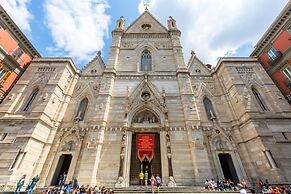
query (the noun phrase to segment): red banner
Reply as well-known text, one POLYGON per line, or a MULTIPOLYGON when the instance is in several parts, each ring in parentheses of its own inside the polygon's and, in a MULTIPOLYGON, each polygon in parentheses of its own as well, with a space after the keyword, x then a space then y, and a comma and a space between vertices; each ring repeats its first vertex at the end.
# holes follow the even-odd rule
POLYGON ((151 161, 153 159, 154 155, 154 139, 155 135, 153 134, 137 134, 137 143, 138 157, 140 161, 143 161, 146 157, 148 161, 151 161))

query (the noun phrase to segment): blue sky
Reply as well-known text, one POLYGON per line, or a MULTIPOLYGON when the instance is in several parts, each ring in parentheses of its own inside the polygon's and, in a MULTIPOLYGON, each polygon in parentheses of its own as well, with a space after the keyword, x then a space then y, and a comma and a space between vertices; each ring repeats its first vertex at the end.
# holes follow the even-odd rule
MULTIPOLYGON (((117 20, 120 16, 124 16, 126 20, 126 26, 133 22, 140 14, 143 10, 143 0, 83 0, 79 1, 75 0, 0 0, 0 3, 26 35, 43 57, 48 56, 68 56, 72 57, 76 65, 81 68, 87 64, 94 56, 98 50, 101 50, 104 61, 106 62, 108 57, 111 40, 111 32, 114 28, 117 20)), ((227 56, 248 56, 256 43, 282 9, 287 4, 288 0, 178 0, 150 0, 149 10, 160 22, 166 26, 167 18, 171 15, 176 19, 178 27, 182 32, 181 40, 184 50, 185 62, 187 63, 191 49, 206 63, 216 64, 218 57, 227 56)))

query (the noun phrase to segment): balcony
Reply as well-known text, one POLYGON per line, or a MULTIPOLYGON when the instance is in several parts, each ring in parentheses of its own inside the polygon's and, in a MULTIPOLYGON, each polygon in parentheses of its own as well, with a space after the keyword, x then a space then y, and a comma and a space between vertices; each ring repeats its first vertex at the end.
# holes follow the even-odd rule
POLYGON ((276 52, 276 57, 274 58, 270 58, 270 61, 269 59, 268 63, 273 66, 276 65, 283 56, 283 53, 279 51, 276 52))

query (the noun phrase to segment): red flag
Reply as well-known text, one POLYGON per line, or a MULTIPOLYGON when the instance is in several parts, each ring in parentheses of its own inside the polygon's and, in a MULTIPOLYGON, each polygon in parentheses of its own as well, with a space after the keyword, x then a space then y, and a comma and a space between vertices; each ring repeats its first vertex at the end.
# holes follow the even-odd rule
POLYGON ((137 134, 137 143, 138 157, 140 161, 143 161, 146 157, 148 161, 151 161, 153 159, 154 155, 154 139, 155 135, 153 134, 137 134))

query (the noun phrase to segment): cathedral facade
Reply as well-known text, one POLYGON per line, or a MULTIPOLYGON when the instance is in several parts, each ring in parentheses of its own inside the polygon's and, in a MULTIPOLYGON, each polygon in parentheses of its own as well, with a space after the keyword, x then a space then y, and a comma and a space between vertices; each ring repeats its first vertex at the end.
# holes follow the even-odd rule
POLYGON ((147 171, 150 175, 161 175, 163 185, 171 186, 201 185, 208 178, 225 178, 238 182, 244 179, 253 182, 267 178, 272 183, 291 183, 291 110, 289 105, 256 58, 245 57, 241 58, 221 58, 215 68, 210 68, 203 64, 192 51, 189 63, 185 64, 180 38, 181 34, 174 19, 169 17, 167 29, 146 10, 126 29, 123 16, 119 19, 112 33, 112 43, 107 64, 105 65, 99 53, 82 71, 78 70, 70 58, 35 58, 31 64, 0 107, 0 184, 6 188, 16 183, 23 173, 27 175, 27 181, 38 174, 40 175, 39 187, 57 184, 61 174, 66 173, 68 181, 76 177, 81 184, 127 187, 138 183, 138 173, 147 171))

